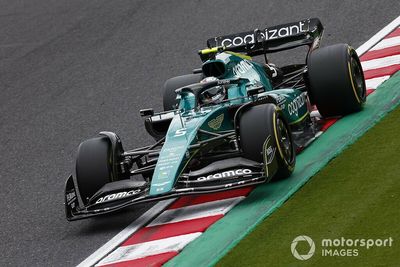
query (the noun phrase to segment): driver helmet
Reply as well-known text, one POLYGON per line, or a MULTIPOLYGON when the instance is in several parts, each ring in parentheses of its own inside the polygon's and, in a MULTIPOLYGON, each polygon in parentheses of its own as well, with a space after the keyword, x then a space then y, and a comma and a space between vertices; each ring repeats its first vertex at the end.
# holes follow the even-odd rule
MULTIPOLYGON (((213 87, 206 90, 200 94, 200 99, 203 104, 209 104, 213 103, 215 104, 219 103, 223 101, 226 95, 226 91, 223 85, 220 85, 213 87)), ((219 80, 215 77, 207 77, 200 81, 200 83, 205 83, 214 81, 219 80)))

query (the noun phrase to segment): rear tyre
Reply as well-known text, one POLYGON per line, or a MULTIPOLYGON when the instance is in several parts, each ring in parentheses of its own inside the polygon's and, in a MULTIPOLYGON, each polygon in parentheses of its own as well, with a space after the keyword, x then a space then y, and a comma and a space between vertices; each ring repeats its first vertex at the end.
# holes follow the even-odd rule
POLYGON ((202 74, 189 74, 187 75, 179 76, 171 78, 166 81, 164 85, 163 94, 163 103, 164 111, 172 110, 177 103, 175 90, 181 87, 200 82, 202 78, 202 74))
POLYGON ((308 70, 309 92, 319 111, 323 117, 337 116, 341 116, 360 111, 366 100, 366 87, 362 67, 360 61, 356 52, 353 48, 346 44, 338 44, 314 50, 310 55, 307 62, 308 70))
POLYGON ((275 155, 278 165, 278 170, 273 179, 282 179, 290 176, 294 169, 296 158, 294 145, 290 128, 282 112, 273 104, 262 104, 264 105, 253 106, 242 114, 239 120, 239 125, 240 143, 244 157, 259 162, 264 162, 264 144, 270 136, 277 149, 275 155))
POLYGON ((107 137, 102 136, 98 137, 92 138, 83 142, 79 145, 76 161, 76 178, 79 191, 85 205, 88 201, 102 186, 111 181, 112 164, 111 145, 107 137))

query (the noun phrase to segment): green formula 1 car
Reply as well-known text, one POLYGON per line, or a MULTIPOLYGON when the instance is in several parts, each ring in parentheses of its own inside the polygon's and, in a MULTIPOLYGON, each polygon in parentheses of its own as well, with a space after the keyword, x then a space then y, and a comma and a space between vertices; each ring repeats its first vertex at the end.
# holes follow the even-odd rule
POLYGON ((154 113, 153 108, 140 111, 145 120, 145 129, 156 140, 153 145, 125 151, 116 133, 102 131, 98 136, 81 143, 78 149, 75 172, 67 179, 65 190, 65 203, 67 220, 75 220, 111 212, 136 203, 157 200, 190 194, 208 193, 257 184, 290 176, 295 167, 296 153, 313 141, 320 128, 319 119, 310 115, 313 106, 317 107, 322 118, 342 116, 361 110, 366 98, 366 91, 362 68, 355 50, 346 44, 340 44, 319 48, 324 26, 315 18, 263 29, 208 39, 208 48, 200 51, 202 66, 191 74, 171 78, 164 84, 163 101, 164 112, 154 113), (280 67, 269 64, 266 55, 300 46, 309 46, 305 63, 280 67), (265 63, 254 62, 251 57, 264 55, 265 63))

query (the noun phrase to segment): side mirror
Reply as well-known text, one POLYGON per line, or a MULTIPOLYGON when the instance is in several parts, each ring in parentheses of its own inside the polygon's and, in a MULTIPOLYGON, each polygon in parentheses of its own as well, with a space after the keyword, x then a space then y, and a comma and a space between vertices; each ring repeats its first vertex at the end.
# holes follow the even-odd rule
POLYGON ((140 114, 142 117, 149 116, 153 116, 154 114, 154 110, 151 108, 147 109, 142 109, 140 110, 140 114))

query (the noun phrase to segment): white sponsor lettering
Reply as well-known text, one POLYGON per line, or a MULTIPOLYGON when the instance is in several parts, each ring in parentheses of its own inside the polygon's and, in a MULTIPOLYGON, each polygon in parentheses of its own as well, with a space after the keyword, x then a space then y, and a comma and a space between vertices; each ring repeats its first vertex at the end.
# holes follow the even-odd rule
POLYGON ((223 46, 229 47, 233 45, 235 46, 239 46, 247 43, 251 44, 254 43, 254 34, 249 34, 243 37, 243 38, 239 36, 234 38, 233 40, 232 40, 228 38, 224 39, 221 43, 222 47, 223 46))
POLYGON ((219 80, 217 81, 218 85, 225 85, 230 84, 231 81, 226 79, 222 79, 224 80, 219 80))
POLYGON ((263 146, 264 152, 264 159, 265 173, 267 178, 271 179, 273 177, 269 177, 269 166, 272 162, 274 160, 275 156, 276 147, 272 147, 270 144, 271 139, 271 135, 269 135, 266 140, 263 146))
POLYGON ((170 181, 166 181, 168 182, 158 183, 152 184, 152 186, 163 186, 168 184, 172 182, 170 181))
POLYGON ((96 204, 106 202, 117 199, 122 198, 123 198, 137 194, 141 192, 140 188, 135 190, 133 190, 126 192, 120 192, 108 195, 107 195, 104 197, 99 198, 96 202, 96 204))
POLYGON ((273 39, 278 38, 277 34, 278 30, 276 29, 271 29, 273 30, 267 30, 266 32, 267 34, 266 37, 267 35, 266 39, 273 39))
MULTIPOLYGON (((305 23, 299 21, 297 25, 288 26, 277 29, 265 29, 265 32, 260 32, 259 34, 261 38, 267 40, 279 38, 298 34, 305 31, 304 27, 305 23)), ((237 36, 233 38, 235 39, 226 38, 222 40, 221 45, 227 47, 235 46, 239 46, 247 44, 254 44, 255 42, 255 38, 254 34, 248 34, 243 37, 237 36)))
MULTIPOLYGON (((267 149, 267 156, 270 156, 273 152, 274 154, 274 150, 270 145, 267 149)), ((268 162, 269 163, 270 163, 269 159, 268 162)))
POLYGON ((299 109, 304 106, 304 105, 306 102, 306 94, 304 93, 298 96, 292 101, 288 104, 288 109, 289 115, 297 114, 295 115, 298 116, 299 109))
POLYGON ((242 61, 233 67, 233 74, 236 76, 238 76, 245 73, 251 69, 252 69, 252 65, 249 61, 245 60, 242 60, 242 61))
POLYGON ((227 178, 237 176, 248 175, 252 173, 253 172, 249 169, 238 169, 234 170, 230 170, 219 173, 212 174, 207 176, 198 177, 197 180, 200 181, 205 181, 215 179, 227 178))
POLYGON ((67 194, 66 197, 68 203, 72 201, 73 200, 75 200, 76 196, 75 192, 71 192, 67 194))
POLYGON ((176 130, 174 137, 182 136, 186 134, 187 131, 186 128, 184 128, 176 130))

